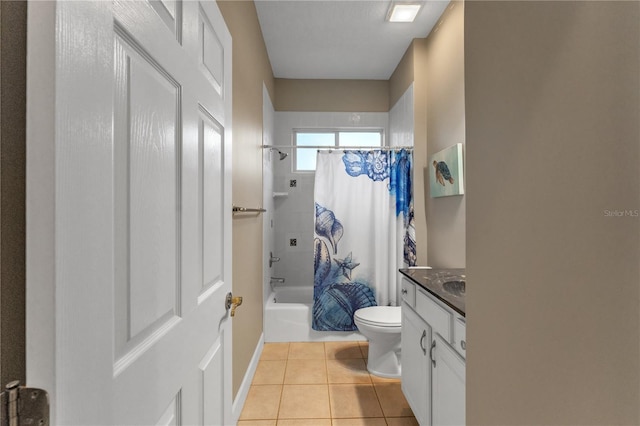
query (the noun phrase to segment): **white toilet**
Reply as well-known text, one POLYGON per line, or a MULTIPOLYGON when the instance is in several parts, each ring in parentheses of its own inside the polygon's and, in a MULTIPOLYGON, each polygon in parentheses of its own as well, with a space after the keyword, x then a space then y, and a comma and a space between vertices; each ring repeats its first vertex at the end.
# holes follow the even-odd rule
POLYGON ((374 306, 358 309, 354 315, 354 321, 359 330, 369 341, 368 359, 367 366, 369 372, 377 376, 389 378, 399 378, 401 373, 400 353, 401 349, 401 306, 374 306))

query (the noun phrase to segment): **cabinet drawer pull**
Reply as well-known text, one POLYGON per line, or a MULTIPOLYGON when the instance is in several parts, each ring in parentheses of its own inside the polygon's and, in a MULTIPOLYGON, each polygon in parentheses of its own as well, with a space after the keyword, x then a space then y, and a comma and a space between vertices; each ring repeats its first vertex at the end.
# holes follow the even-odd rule
POLYGON ((423 351, 424 355, 426 355, 426 349, 423 344, 426 337, 426 330, 423 330, 423 332, 419 343, 421 348, 423 351))
POLYGON ((402 288, 401 292, 402 294, 406 294, 408 293, 407 289, 403 288, 402 288))
POLYGON ((436 361, 433 357, 433 352, 436 346, 436 340, 433 340, 431 345, 429 357, 430 357, 432 364, 432 365, 435 369, 436 365, 436 361))
POLYGON ((465 340, 461 340, 460 343, 462 349, 465 350, 466 350, 466 342, 465 340))

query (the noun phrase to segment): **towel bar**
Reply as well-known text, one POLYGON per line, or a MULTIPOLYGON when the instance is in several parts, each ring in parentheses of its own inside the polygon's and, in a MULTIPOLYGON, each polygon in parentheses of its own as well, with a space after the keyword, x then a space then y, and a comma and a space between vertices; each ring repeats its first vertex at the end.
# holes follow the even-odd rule
POLYGON ((234 213, 261 213, 266 212, 266 209, 262 208, 249 208, 243 207, 233 206, 232 211, 234 213))

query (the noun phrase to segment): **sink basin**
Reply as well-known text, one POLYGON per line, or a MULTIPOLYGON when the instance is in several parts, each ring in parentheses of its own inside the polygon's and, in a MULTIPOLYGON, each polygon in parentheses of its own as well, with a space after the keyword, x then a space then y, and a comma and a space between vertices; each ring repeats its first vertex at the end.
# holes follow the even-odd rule
POLYGON ((447 292, 455 296, 464 296, 466 291, 466 282, 464 281, 454 280, 456 281, 448 281, 443 284, 443 289, 447 292))

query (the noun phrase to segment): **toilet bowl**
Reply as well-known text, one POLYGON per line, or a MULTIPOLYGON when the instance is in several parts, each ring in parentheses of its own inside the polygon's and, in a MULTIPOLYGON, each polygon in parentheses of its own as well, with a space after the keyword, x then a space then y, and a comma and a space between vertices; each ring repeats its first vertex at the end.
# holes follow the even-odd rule
POLYGON ((369 345, 367 367, 369 372, 377 376, 389 378, 399 378, 401 373, 400 353, 401 335, 401 306, 374 306, 358 309, 354 315, 354 321, 359 331, 369 340, 369 345))

